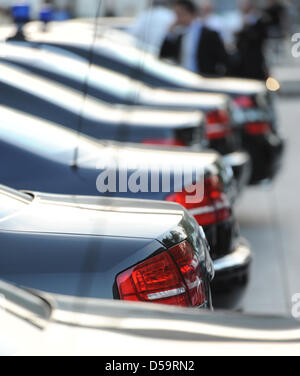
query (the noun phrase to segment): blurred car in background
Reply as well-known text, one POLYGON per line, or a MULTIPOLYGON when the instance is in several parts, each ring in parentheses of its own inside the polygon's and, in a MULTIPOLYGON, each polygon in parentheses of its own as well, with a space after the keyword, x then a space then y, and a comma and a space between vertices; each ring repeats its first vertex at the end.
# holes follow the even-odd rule
MULTIPOLYGON (((281 265, 284 251, 276 238, 278 254, 274 255, 274 236, 267 236, 270 219, 274 219, 274 194, 254 190, 239 210, 243 231, 252 241, 263 262, 254 263, 253 283, 245 296, 251 275, 252 255, 249 243, 242 237, 235 211, 237 200, 247 185, 257 185, 275 179, 281 168, 285 146, 275 114, 275 93, 280 87, 279 81, 270 77, 267 82, 226 77, 205 77, 158 58, 159 47, 147 45, 143 36, 150 28, 146 24, 139 40, 125 30, 134 19, 98 18, 101 13, 112 11, 114 5, 94 2, 94 18, 66 21, 74 4, 62 13, 54 15, 59 3, 41 2, 31 14, 31 3, 13 4, 11 15, 16 25, 0 26, 0 114, 0 255, 0 355, 46 355, 157 356, 250 355, 300 355, 300 323, 289 318, 239 314, 245 312, 280 310, 297 318, 297 294, 292 297, 293 306, 288 304, 291 284, 281 284, 291 278, 292 266, 274 274, 267 263, 281 265), (256 226, 257 210, 251 211, 252 201, 271 212, 256 226), (272 303, 266 298, 272 286, 275 290, 272 303), (33 13, 40 16, 40 22, 29 22, 33 13), (271 280, 264 287, 263 278, 271 280)), ((205 23, 213 22, 230 49, 234 48, 236 31, 243 28, 242 18, 232 14, 208 20, 204 8, 201 15, 205 23)), ((200 371, 201 363, 170 360, 168 370, 200 371)), ((139 368, 148 368, 147 363, 125 361, 127 373, 138 373, 139 368)), ((280 100, 276 110, 291 113, 292 108, 280 100)), ((150 371, 159 371, 163 362, 150 361, 150 371)), ((280 230, 281 221, 271 221, 272 232, 280 230)), ((82 0, 82 10, 89 11, 82 0)), ((272 72, 280 80, 280 73, 272 72)))
POLYGON ((104 172, 115 171, 116 179, 126 175, 126 183, 138 167, 140 173, 151 175, 147 183, 147 189, 132 191, 127 186, 124 192, 115 188, 107 193, 105 188, 102 194, 108 197, 115 197, 169 201, 183 205, 204 229, 211 249, 211 256, 214 260, 216 275, 213 287, 214 305, 218 307, 218 301, 229 306, 236 306, 245 291, 249 276, 251 260, 251 252, 248 245, 240 238, 239 230, 232 210, 232 206, 236 193, 232 170, 225 165, 221 157, 215 152, 202 152, 181 148, 167 148, 94 140, 60 126, 5 107, 1 107, 0 140, 0 159, 8 161, 0 167, 0 181, 11 188, 56 193, 90 195, 99 195, 98 179, 104 172), (200 169, 204 174, 195 181, 195 175, 189 177, 188 182, 185 178, 183 189, 178 190, 176 175, 191 169, 200 169), (151 178, 153 172, 163 182, 164 168, 169 171, 170 184, 167 192, 160 186, 153 190, 151 178), (191 188, 196 189, 203 193, 203 200, 191 202, 187 199, 191 194, 191 188))
MULTIPOLYGON (((3 298, 1 302, 0 339, 0 356, 22 355, 47 356, 51 355, 124 356, 178 356, 233 355, 298 356, 300 351, 300 339, 299 322, 292 319, 272 316, 268 317, 235 314, 220 312, 214 313, 202 310, 196 312, 188 309, 141 303, 124 303, 113 301, 74 298, 43 293, 38 291, 26 291, 15 286, 0 282, 0 293, 3 298)), ((192 360, 175 363, 184 370, 193 368, 196 372, 200 363, 194 364, 192 360)), ((154 361, 151 365, 151 371, 158 369, 158 362, 154 361)), ((166 366, 173 368, 174 362, 166 362, 166 366)))
MULTIPOLYGON (((14 60, 15 53, 22 67, 1 62, 0 85, 0 90, 3 94, 3 104, 54 122, 99 139, 134 142, 151 145, 180 146, 185 147, 199 146, 206 149, 208 145, 206 136, 223 151, 225 160, 233 169, 237 183, 237 188, 240 193, 248 183, 251 172, 251 164, 247 153, 235 150, 231 129, 227 116, 227 104, 222 97, 217 100, 217 107, 222 109, 211 111, 209 116, 213 124, 208 124, 209 132, 207 130, 205 117, 199 113, 157 110, 124 105, 112 106, 103 101, 95 100, 88 95, 83 105, 81 91, 84 86, 87 64, 46 52, 33 53, 28 49, 20 49, 16 48, 9 59, 14 60), (78 92, 60 84, 70 83, 78 92), (225 116, 224 124, 219 124, 219 117, 225 116), (32 70, 36 73, 42 73, 47 79, 31 72, 32 70), (61 83, 52 82, 49 78, 54 78, 61 83), (23 56, 21 64, 20 51, 23 56), (69 74, 72 70, 71 79, 69 74)), ((112 78, 99 68, 95 67, 95 76, 101 83, 115 91, 116 95, 123 95, 123 103, 127 103, 126 98, 132 98, 136 93, 131 85, 127 88, 128 80, 123 82, 112 72, 112 78)), ((211 100, 204 97, 207 107, 215 106, 216 99, 211 100)), ((108 99, 106 89, 103 96, 108 99)))
POLYGON ((207 147, 207 141, 205 137, 205 118, 201 112, 197 111, 184 112, 178 111, 149 110, 148 108, 120 106, 114 106, 88 97, 82 105, 82 94, 45 79, 41 79, 27 70, 20 70, 15 67, 1 64, 2 70, 0 74, 0 89, 2 93, 3 100, 2 104, 30 113, 57 123, 76 131, 80 128, 78 122, 78 117, 82 117, 81 131, 85 134, 101 140, 114 140, 150 144, 155 142, 169 146, 183 146, 187 147, 198 146, 207 147))
POLYGON ((204 233, 195 220, 179 205, 164 202, 142 201, 93 197, 53 195, 28 192, 22 193, 0 186, 0 227, 1 255, 0 278, 28 288, 40 289, 44 291, 73 296, 148 302, 198 308, 212 308, 210 283, 214 275, 213 267, 204 233))
MULTIPOLYGON (((99 35, 93 45, 92 56, 93 64, 122 74, 151 86, 156 87, 197 92, 221 93, 231 96, 235 104, 234 116, 239 126, 240 138, 244 149, 250 153, 253 163, 253 172, 251 183, 256 184, 267 179, 271 179, 275 177, 280 169, 284 147, 284 142, 280 135, 273 108, 272 97, 264 82, 244 79, 228 78, 205 78, 170 63, 160 60, 154 55, 138 48, 131 43, 118 42, 116 38, 109 38, 110 30, 106 30, 99 35)), ((64 28, 64 33, 59 27, 57 32, 41 33, 36 32, 27 34, 27 43, 53 46, 78 55, 85 58, 91 58, 91 34, 83 29, 72 27, 68 33, 68 28, 64 28)))

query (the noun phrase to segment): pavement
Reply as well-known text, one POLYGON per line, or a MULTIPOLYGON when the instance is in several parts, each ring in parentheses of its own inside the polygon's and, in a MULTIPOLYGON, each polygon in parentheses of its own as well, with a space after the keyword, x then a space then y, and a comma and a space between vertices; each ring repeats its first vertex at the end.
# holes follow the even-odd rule
POLYGON ((279 94, 283 96, 289 96, 300 95, 300 57, 294 57, 292 53, 293 45, 291 41, 287 40, 281 45, 276 47, 280 47, 279 53, 273 53, 269 51, 269 63, 271 66, 271 75, 279 81, 281 88, 279 94))
POLYGON ((276 181, 268 186, 250 188, 243 196, 237 207, 237 215, 240 222, 242 233, 250 242, 254 253, 254 260, 251 281, 243 303, 243 310, 248 313, 291 315, 292 295, 300 292, 300 189, 299 154, 300 132, 300 108, 299 104, 300 98, 294 97, 279 97, 277 105, 278 116, 283 135, 287 141, 287 149, 282 170, 276 181))

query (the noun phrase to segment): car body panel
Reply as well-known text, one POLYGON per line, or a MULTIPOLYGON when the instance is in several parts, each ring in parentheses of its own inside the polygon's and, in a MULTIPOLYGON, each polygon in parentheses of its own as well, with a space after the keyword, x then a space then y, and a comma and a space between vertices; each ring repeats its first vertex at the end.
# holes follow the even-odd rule
POLYGON ((161 355, 165 356, 184 355, 192 356, 221 354, 226 355, 300 355, 300 344, 299 322, 290 318, 268 317, 220 312, 213 313, 136 303, 127 304, 102 300, 79 299, 36 292, 32 294, 1 282, 0 292, 6 299, 1 303, 6 310, 1 315, 0 327, 1 331, 0 348, 1 355, 79 355, 124 356, 161 355), (63 345, 60 338, 64 338, 63 345))
MULTIPOLYGON (((133 74, 139 79, 138 73, 142 71, 143 81, 152 86, 163 86, 166 82, 168 87, 193 89, 197 91, 226 93, 235 95, 248 94, 254 94, 265 91, 266 87, 263 82, 254 80, 233 78, 206 78, 177 66, 173 64, 161 61, 154 55, 135 46, 124 43, 118 43, 116 38, 113 39, 109 37, 109 29, 96 39, 94 46, 93 63, 130 76, 133 74), (138 69, 134 73, 134 67, 138 69)), ((79 38, 74 38, 74 36, 67 33, 62 34, 58 32, 40 33, 37 32, 27 35, 27 41, 37 44, 43 44, 65 49, 86 58, 89 58, 90 44, 86 33, 81 33, 79 27, 76 34, 79 38)))
POLYGON ((34 197, 32 201, 22 210, 13 216, 6 219, 1 219, 1 230, 7 230, 29 232, 33 229, 37 232, 46 233, 100 236, 138 238, 158 238, 171 228, 176 227, 181 220, 183 215, 183 209, 175 204, 164 202, 157 203, 153 201, 143 203, 124 199, 111 199, 99 197, 69 196, 65 196, 36 193, 31 193, 34 197))
MULTIPOLYGON (((40 191, 55 193, 74 194, 141 199, 165 200, 167 195, 174 191, 176 182, 174 178, 176 171, 181 171, 185 168, 200 172, 201 180, 206 176, 215 175, 219 176, 224 185, 224 189, 229 195, 234 194, 233 177, 231 170, 223 163, 218 154, 211 152, 201 153, 180 148, 180 154, 176 148, 152 148, 145 146, 133 144, 101 143, 83 136, 78 137, 77 133, 60 127, 51 123, 1 107, 3 119, 0 125, 0 150, 1 158, 5 158, 10 162, 0 168, 0 178, 3 183, 17 189, 40 191), (170 170, 170 185, 168 193, 161 189, 153 192, 150 186, 147 191, 137 193, 128 189, 123 193, 119 190, 102 193, 97 189, 97 181, 101 173, 116 167, 120 173, 127 171, 127 176, 137 168, 137 161, 139 165, 139 170, 149 174, 149 171, 157 171, 161 180, 164 166, 170 170), (9 118, 9 123, 5 123, 5 118, 9 118), (40 132, 34 132, 39 126, 40 132)), ((185 180, 185 185, 194 184, 193 174, 188 177, 190 181, 185 180)))
MULTIPOLYGON (((162 90, 147 88, 125 77, 98 67, 90 67, 89 95, 102 99, 96 101, 90 97, 86 98, 84 108, 80 107, 82 96, 73 90, 81 91, 84 84, 86 68, 86 63, 45 51, 37 51, 26 48, 20 49, 12 47, 7 51, 5 59, 11 59, 15 56, 21 66, 20 70, 2 64, 3 77, 0 88, 5 92, 4 104, 15 107, 56 122, 73 129, 80 129, 83 133, 97 138, 124 141, 137 142, 160 140, 177 137, 183 139, 187 146, 199 145, 203 146, 210 146, 205 137, 205 115, 195 112, 199 107, 208 112, 218 109, 227 109, 229 105, 227 99, 217 95, 198 94, 184 95, 179 92, 170 93, 162 90), (150 97, 145 99, 145 105, 150 106, 148 110, 135 107, 119 106, 120 103, 127 104, 135 104, 135 99, 142 103, 143 92, 147 97, 147 91, 150 97), (181 113, 175 110, 180 109, 180 102, 183 98, 188 102, 182 109, 194 109, 193 113, 181 113), (118 104, 118 108, 110 106, 102 101, 108 101, 118 104), (148 98, 153 99, 158 107, 154 112, 152 108, 153 103, 148 98), (18 104, 14 102, 17 89, 20 100, 18 104), (173 97, 170 105, 164 105, 163 100, 169 103, 168 97, 173 97), (81 117, 80 122, 75 119, 76 113, 81 117), (25 68, 33 70, 35 74, 29 73, 25 68), (197 103, 191 104, 194 95, 197 103), (37 74, 42 74, 43 79, 38 79, 37 74), (48 79, 53 79, 59 82, 55 84, 48 79), (30 104, 34 101, 38 104, 34 107, 30 104), (33 69, 35 65, 39 66, 38 70, 33 69), (93 91, 94 83, 97 94, 93 91), (165 109, 173 110, 168 112, 164 112, 165 109), (25 56, 23 61, 20 54, 25 56), (73 69, 67 70, 70 65, 73 69), (26 53, 28 61, 26 64, 26 53), (61 85, 71 86, 70 88, 61 85)), ((251 166, 249 158, 246 153, 240 152, 242 164, 234 166, 240 191, 244 188, 251 171, 251 166)), ((218 143, 212 141, 211 146, 223 154, 230 155, 237 152, 235 137, 231 135, 218 143)))
POLYGON ((155 111, 139 108, 115 107, 87 97, 83 108, 82 94, 46 79, 42 80, 26 71, 20 71, 9 66, 2 65, 1 74, 1 91, 6 92, 3 96, 2 104, 31 113, 75 130, 79 128, 79 118, 82 117, 82 132, 95 138, 113 140, 139 142, 146 140, 150 137, 163 138, 174 136, 175 132, 189 130, 194 131, 195 142, 203 143, 204 135, 204 117, 199 111, 187 112, 167 112, 159 110, 155 111), (14 101, 17 94, 20 101, 14 101), (37 104, 32 107, 32 103, 37 104))
MULTIPOLYGON (((172 203, 139 201, 139 204, 130 200, 55 195, 31 194, 32 200, 25 202, 23 206, 7 217, 0 219, 1 260, 0 273, 2 279, 30 288, 67 295, 111 299, 119 299, 115 284, 116 277, 119 273, 185 240, 189 241, 199 259, 205 280, 206 288, 209 289, 209 282, 213 275, 213 268, 204 236, 195 220, 180 206, 172 203)), ((0 196, 19 200, 19 195, 5 189, 0 189, 0 196)))
MULTIPOLYGON (((173 117, 176 124, 176 114, 181 114, 177 111, 203 111, 205 115, 218 111, 227 111, 234 132, 236 127, 232 113, 232 103, 229 97, 219 94, 200 93, 175 90, 168 90, 159 88, 153 89, 132 78, 99 66, 89 65, 87 61, 75 55, 67 56, 40 48, 33 48, 7 45, 3 45, 0 61, 25 69, 44 78, 51 79, 58 83, 81 92, 86 86, 88 95, 102 101, 119 105, 122 104, 125 111, 124 105, 136 106, 133 108, 127 107, 127 113, 136 113, 131 121, 140 117, 141 127, 136 128, 136 132, 146 132, 141 129, 144 117, 148 116, 149 122, 152 119, 150 113, 142 113, 136 105, 149 107, 153 109, 164 111, 170 110, 170 121, 173 117), (89 85, 84 85, 87 79, 89 85)), ((223 154, 233 153, 241 148, 235 132, 218 141, 207 141, 207 145, 223 154)), ((129 128, 127 140, 132 140, 129 128)), ((124 123, 124 115, 119 121, 124 123)), ((160 119, 160 125, 164 120, 160 119)), ((148 136, 150 137, 151 127, 148 136)), ((204 131, 202 135, 205 138, 204 131)))

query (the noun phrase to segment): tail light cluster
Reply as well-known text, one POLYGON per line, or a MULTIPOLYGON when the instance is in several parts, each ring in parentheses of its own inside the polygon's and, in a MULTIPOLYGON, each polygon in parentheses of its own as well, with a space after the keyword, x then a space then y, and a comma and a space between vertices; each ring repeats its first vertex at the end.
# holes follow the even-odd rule
POLYGON ((204 184, 204 199, 200 202, 188 203, 188 198, 190 195, 191 190, 188 188, 182 192, 173 194, 166 198, 167 201, 175 202, 185 207, 196 219, 199 225, 204 226, 215 224, 226 220, 230 218, 232 214, 231 205, 223 189, 222 185, 218 176, 213 176, 209 178, 206 178, 204 184))
POLYGON ((224 110, 217 110, 207 114, 206 136, 208 140, 212 140, 221 139, 225 138, 232 133, 232 128, 230 122, 230 117, 228 111, 224 110))
POLYGON ((132 301, 139 301, 187 307, 200 307, 207 303, 207 299, 206 288, 198 257, 189 242, 186 241, 154 257, 153 257, 122 273, 117 278, 117 286, 121 300, 132 301))

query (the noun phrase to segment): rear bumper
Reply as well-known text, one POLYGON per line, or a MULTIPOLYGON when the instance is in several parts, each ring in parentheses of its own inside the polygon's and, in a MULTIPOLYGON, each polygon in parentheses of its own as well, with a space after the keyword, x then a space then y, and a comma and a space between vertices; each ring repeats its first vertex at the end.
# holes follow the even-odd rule
POLYGON ((252 260, 252 254, 249 246, 245 240, 239 240, 238 244, 233 252, 230 254, 214 261, 215 274, 215 278, 212 284, 212 288, 213 304, 215 308, 220 309, 236 309, 244 294, 248 284, 251 264, 252 260))
POLYGON ((252 166, 251 159, 248 153, 246 152, 233 152, 235 153, 228 154, 224 156, 224 159, 227 164, 233 169, 234 175, 237 183, 237 187, 239 194, 249 183, 252 171, 252 166))
POLYGON ((272 133, 267 135, 260 135, 256 136, 246 135, 243 136, 243 145, 245 149, 251 157, 253 168, 252 177, 251 175, 250 183, 253 185, 258 184, 265 180, 273 180, 276 176, 280 170, 282 163, 285 146, 284 140, 276 133, 272 133))

